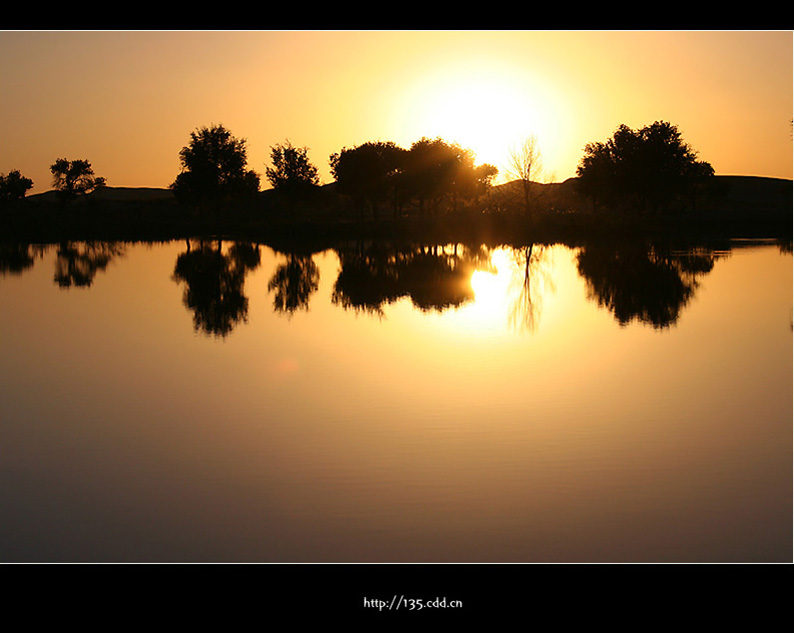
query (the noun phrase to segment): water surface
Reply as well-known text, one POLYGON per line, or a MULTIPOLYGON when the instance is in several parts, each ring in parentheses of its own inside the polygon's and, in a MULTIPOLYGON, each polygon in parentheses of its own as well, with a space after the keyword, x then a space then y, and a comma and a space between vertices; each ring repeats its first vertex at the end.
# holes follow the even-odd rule
POLYGON ((789 247, 741 242, 698 248, 537 245, 516 248, 355 243, 324 251, 278 252, 264 245, 194 240, 159 243, 72 243, 4 248, 0 292, 2 451, 0 559, 10 561, 483 562, 639 562, 792 561, 792 261, 789 247))

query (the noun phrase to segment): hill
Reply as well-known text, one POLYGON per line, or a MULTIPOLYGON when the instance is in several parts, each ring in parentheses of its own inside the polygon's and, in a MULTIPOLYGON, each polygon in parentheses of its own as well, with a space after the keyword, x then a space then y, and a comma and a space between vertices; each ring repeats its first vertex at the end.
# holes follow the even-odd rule
MULTIPOLYGON (((714 177, 714 191, 705 205, 727 209, 747 209, 752 207, 773 208, 790 210, 792 202, 792 180, 786 179, 751 176, 718 175, 714 177)), ((580 210, 587 204, 578 194, 576 190, 578 179, 574 177, 558 183, 531 183, 534 195, 542 207, 552 206, 559 209, 580 210)), ((174 197, 171 189, 147 187, 118 187, 104 186, 86 196, 84 200, 125 202, 172 201, 174 197)), ((513 181, 494 186, 490 195, 499 203, 507 204, 521 196, 521 181, 513 181)), ((57 202, 56 191, 49 191, 31 195, 25 199, 36 202, 57 202)), ((333 195, 335 187, 333 183, 321 187, 326 194, 333 195)), ((273 192, 267 189, 259 193, 262 198, 269 198, 273 192)))
MULTIPOLYGON (((173 200, 173 194, 170 189, 145 187, 114 187, 106 186, 95 190, 86 196, 86 199, 101 201, 116 201, 141 202, 163 200, 173 200)), ((57 202, 57 196, 55 190, 51 190, 46 192, 31 195, 26 199, 36 202, 57 202)))
MULTIPOLYGON (((753 208, 777 209, 787 212, 791 210, 792 202, 792 180, 786 179, 750 176, 719 175, 714 177, 712 185, 702 201, 703 208, 746 210, 753 208)), ((578 178, 574 177, 559 183, 530 183, 539 201, 544 208, 549 205, 574 210, 583 210, 588 203, 580 197, 577 191, 578 178)), ((494 187, 494 195, 516 197, 521 195, 521 181, 514 181, 494 187)))

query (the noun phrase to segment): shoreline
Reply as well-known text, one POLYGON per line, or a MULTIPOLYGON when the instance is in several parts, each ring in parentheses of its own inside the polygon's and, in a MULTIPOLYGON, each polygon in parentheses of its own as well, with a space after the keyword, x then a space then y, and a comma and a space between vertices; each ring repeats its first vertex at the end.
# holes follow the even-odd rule
POLYGON ((792 240, 792 180, 755 177, 715 176, 715 188, 720 194, 700 202, 694 209, 675 209, 655 214, 635 214, 588 208, 588 203, 574 193, 572 181, 545 185, 543 203, 531 217, 518 209, 508 193, 509 185, 496 187, 487 200, 463 210, 424 216, 394 217, 385 210, 380 219, 358 219, 344 199, 336 194, 333 186, 324 186, 309 200, 295 206, 266 190, 248 203, 201 214, 181 207, 167 189, 105 187, 63 208, 56 202, 54 192, 32 196, 0 209, 0 234, 2 241, 53 242, 68 240, 164 240, 209 237, 250 241, 328 245, 347 240, 409 240, 427 243, 477 242, 489 244, 526 243, 533 240, 574 242, 625 238, 646 239, 652 238, 689 240, 737 238, 761 238, 792 240))

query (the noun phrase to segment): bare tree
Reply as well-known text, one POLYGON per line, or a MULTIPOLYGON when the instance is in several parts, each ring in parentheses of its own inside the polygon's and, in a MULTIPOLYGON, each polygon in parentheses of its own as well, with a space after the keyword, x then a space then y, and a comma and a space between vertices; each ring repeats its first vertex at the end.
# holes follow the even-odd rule
POLYGON ((530 135, 524 139, 518 147, 514 147, 510 152, 507 173, 520 182, 525 210, 528 214, 532 213, 535 201, 539 194, 537 186, 543 175, 542 158, 538 141, 536 136, 530 135))

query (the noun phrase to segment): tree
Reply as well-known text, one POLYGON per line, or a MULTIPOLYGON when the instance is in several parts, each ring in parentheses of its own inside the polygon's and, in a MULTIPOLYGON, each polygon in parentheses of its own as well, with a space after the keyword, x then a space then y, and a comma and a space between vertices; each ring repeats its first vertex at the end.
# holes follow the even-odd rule
POLYGON ((89 161, 85 160, 78 160, 70 161, 66 159, 58 159, 50 168, 53 175, 53 185, 62 204, 65 204, 79 196, 86 194, 107 184, 105 178, 95 176, 89 161))
POLYGON ((394 197, 395 191, 395 178, 401 169, 405 150, 390 142, 378 142, 365 143, 351 149, 344 148, 341 152, 330 155, 329 162, 340 193, 352 197, 358 209, 359 217, 363 217, 363 205, 369 202, 376 220, 378 216, 378 206, 381 202, 394 197))
POLYGON ((536 137, 532 135, 523 140, 520 146, 511 150, 508 163, 508 174, 520 182, 525 210, 529 215, 533 210, 535 199, 535 186, 541 177, 543 172, 540 148, 536 137))
POLYGON ((458 155, 456 150, 440 138, 434 139, 424 137, 413 143, 409 151, 403 173, 403 183, 419 203, 420 209, 424 214, 428 205, 432 214, 437 208, 439 203, 450 191, 458 155))
POLYGON ((637 131, 623 125, 619 126, 612 138, 603 143, 590 143, 585 148, 585 154, 577 169, 580 190, 595 201, 600 200, 609 204, 621 204, 641 209, 657 209, 666 207, 675 199, 691 193, 695 187, 714 174, 711 164, 697 160, 697 154, 688 144, 684 143, 676 126, 662 121, 658 121, 637 131))
POLYGON ((479 196, 486 194, 490 189, 494 180, 498 174, 498 169, 496 166, 486 163, 474 167, 473 179, 474 187, 472 192, 475 202, 479 196))
POLYGON ((468 201, 476 200, 487 192, 498 173, 498 169, 494 166, 489 164, 475 165, 474 154, 471 150, 461 148, 458 144, 453 144, 452 147, 456 154, 454 166, 449 183, 449 193, 452 204, 452 209, 456 211, 460 200, 468 201))
POLYGON ((433 139, 423 138, 412 144, 406 156, 401 176, 401 186, 406 193, 417 200, 423 213, 427 208, 434 213, 445 199, 451 201, 452 209, 456 208, 459 199, 471 200, 485 191, 497 172, 495 167, 488 165, 475 166, 473 152, 455 143, 449 143, 439 138, 433 139))
POLYGON ((288 139, 285 144, 280 144, 271 148, 271 155, 272 167, 266 168, 266 175, 272 186, 278 191, 292 195, 299 195, 310 191, 319 185, 319 177, 317 167, 311 164, 308 158, 308 148, 304 147, 300 148, 294 147, 288 139))
POLYGON ((578 184, 579 191, 591 199, 594 208, 604 202, 609 203, 613 202, 616 192, 613 185, 617 180, 617 167, 616 162, 612 156, 609 147, 606 143, 596 142, 585 145, 585 154, 577 168, 578 184))
POLYGON ((220 124, 210 127, 203 127, 191 133, 190 143, 179 152, 182 170, 170 187, 177 199, 186 204, 199 206, 207 203, 216 209, 225 202, 241 200, 255 195, 259 189, 259 175, 253 171, 246 169, 247 159, 246 140, 233 137, 232 133, 220 124))
POLYGON ((28 190, 32 188, 33 184, 32 180, 22 176, 18 170, 13 170, 6 175, 0 174, 0 203, 8 203, 22 199, 28 190))

